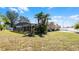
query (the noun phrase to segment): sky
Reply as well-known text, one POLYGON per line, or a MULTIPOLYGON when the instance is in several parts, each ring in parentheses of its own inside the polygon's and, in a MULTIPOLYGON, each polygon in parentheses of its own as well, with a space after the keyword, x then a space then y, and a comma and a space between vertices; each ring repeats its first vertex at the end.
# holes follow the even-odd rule
POLYGON ((37 19, 35 18, 35 14, 36 14, 42 11, 42 12, 46 13, 50 15, 51 20, 49 20, 49 22, 53 22, 60 25, 62 27, 72 26, 76 23, 79 22, 79 7, 0 7, 0 13, 6 15, 6 12, 9 10, 15 11, 16 12, 20 15, 22 15, 26 17, 28 17, 28 19, 29 19, 31 23, 37 23, 37 19))

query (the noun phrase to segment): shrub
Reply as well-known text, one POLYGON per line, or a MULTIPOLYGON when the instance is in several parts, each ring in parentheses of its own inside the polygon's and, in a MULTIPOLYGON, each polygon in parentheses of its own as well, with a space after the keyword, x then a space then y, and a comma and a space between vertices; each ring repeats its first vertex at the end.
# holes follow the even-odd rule
POLYGON ((0 25, 0 30, 2 31, 4 27, 3 25, 0 25))
POLYGON ((76 23, 74 27, 76 28, 74 29, 79 29, 79 23, 76 23))

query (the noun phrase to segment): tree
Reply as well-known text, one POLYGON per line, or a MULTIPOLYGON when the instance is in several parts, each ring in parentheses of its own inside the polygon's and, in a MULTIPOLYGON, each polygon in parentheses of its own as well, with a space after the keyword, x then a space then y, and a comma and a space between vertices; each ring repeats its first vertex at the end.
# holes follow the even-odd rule
POLYGON ((0 14, 0 27, 1 29, 6 28, 6 27, 10 22, 8 18, 4 15, 0 14))
POLYGON ((8 17, 4 16, 3 18, 4 26, 6 29, 8 25, 9 27, 10 21, 8 18, 8 17))
POLYGON ((42 22, 44 27, 44 34, 47 34, 48 28, 48 21, 50 18, 49 19, 49 14, 45 14, 44 16, 43 14, 43 18, 44 18, 42 22))
POLYGON ((7 26, 7 24, 8 26, 10 22, 8 18, 4 15, 0 14, 0 29, 2 30, 6 28, 7 26))
POLYGON ((5 25, 6 25, 10 24, 10 20, 7 18, 9 17, 3 16, 3 21, 5 25))
POLYGON ((74 27, 75 29, 79 29, 79 23, 76 23, 74 27))
POLYGON ((11 27, 15 26, 14 25, 15 20, 18 18, 18 13, 17 13, 14 11, 9 10, 9 12, 8 10, 6 14, 9 19, 11 23, 10 24, 11 27))
POLYGON ((42 12, 41 12, 37 14, 36 13, 35 18, 37 18, 38 22, 38 33, 42 34, 46 34, 47 32, 47 28, 48 24, 49 14, 45 14, 42 12))
POLYGON ((38 34, 42 34, 42 24, 43 16, 43 12, 41 12, 37 14, 36 13, 35 18, 37 18, 38 23, 37 32, 38 34))

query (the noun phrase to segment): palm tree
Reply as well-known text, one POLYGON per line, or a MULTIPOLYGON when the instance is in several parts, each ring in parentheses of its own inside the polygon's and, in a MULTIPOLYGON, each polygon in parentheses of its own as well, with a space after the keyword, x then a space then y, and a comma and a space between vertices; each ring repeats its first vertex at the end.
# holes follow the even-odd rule
POLYGON ((35 19, 36 17, 38 22, 37 29, 37 33, 40 34, 41 34, 41 27, 43 16, 43 12, 39 12, 41 13, 37 13, 35 16, 35 19))
POLYGON ((44 18, 42 24, 43 22, 44 28, 44 33, 48 33, 47 32, 48 21, 50 18, 49 19, 49 14, 47 14, 43 15, 44 18))
POLYGON ((43 18, 43 12, 41 12, 37 14, 36 13, 35 18, 37 18, 38 22, 38 26, 40 24, 43 18))
POLYGON ((49 16, 49 14, 45 14, 42 12, 39 13, 35 15, 38 21, 38 32, 40 33, 41 30, 41 33, 45 33, 45 32, 47 29, 48 22, 49 16))

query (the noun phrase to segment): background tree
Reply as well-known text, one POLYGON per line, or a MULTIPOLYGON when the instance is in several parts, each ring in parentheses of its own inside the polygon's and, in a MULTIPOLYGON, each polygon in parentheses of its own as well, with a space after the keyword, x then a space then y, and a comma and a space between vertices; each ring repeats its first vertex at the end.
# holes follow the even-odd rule
POLYGON ((74 27, 75 29, 79 29, 79 22, 77 23, 76 23, 74 27))
POLYGON ((0 17, 0 29, 2 32, 3 26, 3 25, 2 22, 3 24, 2 16, 1 14, 0 17))
POLYGON ((8 26, 10 22, 8 18, 4 15, 0 14, 0 28, 2 29, 7 27, 7 24, 8 26))
POLYGON ((3 19, 5 29, 9 26, 10 22, 11 21, 7 18, 9 17, 4 16, 3 19))
POLYGON ((18 13, 17 13, 14 11, 9 10, 9 12, 8 10, 6 14, 9 19, 11 23, 10 24, 11 27, 15 26, 14 25, 15 20, 18 18, 18 13))

